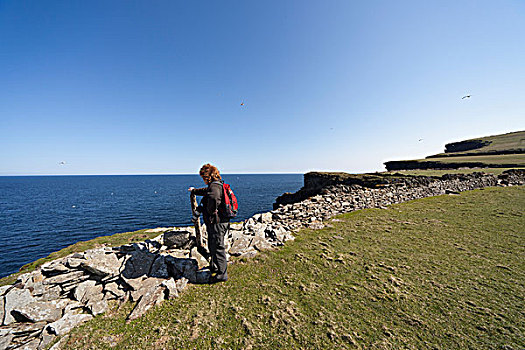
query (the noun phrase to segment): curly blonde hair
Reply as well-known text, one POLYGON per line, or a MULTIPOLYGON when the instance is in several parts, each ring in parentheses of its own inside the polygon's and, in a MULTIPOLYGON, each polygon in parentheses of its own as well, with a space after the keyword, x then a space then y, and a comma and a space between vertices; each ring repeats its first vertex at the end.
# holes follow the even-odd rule
POLYGON ((199 174, 207 184, 211 183, 213 181, 218 181, 222 180, 221 176, 219 172, 218 168, 208 163, 202 166, 199 172, 199 174))

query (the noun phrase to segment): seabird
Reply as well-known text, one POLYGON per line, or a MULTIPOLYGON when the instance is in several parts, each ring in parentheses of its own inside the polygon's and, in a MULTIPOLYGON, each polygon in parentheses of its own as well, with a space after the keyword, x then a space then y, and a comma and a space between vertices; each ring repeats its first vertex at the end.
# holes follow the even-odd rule
POLYGON ((462 97, 462 99, 471 98, 471 95, 466 95, 462 97))
POLYGON ((67 164, 66 163, 65 161, 62 161, 58 164, 63 165, 67 164))

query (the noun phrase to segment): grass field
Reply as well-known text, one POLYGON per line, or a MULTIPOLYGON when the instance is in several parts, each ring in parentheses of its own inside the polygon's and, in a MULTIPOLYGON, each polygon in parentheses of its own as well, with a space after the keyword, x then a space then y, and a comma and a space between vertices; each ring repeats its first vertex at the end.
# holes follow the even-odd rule
POLYGON ((465 163, 470 162, 483 163, 489 165, 493 164, 497 165, 506 164, 514 164, 521 167, 525 167, 525 154, 505 154, 501 155, 485 155, 453 157, 432 158, 420 160, 422 162, 427 161, 431 161, 445 163, 465 163))
POLYGON ((216 348, 247 349, 338 349, 342 348, 393 349, 523 349, 525 345, 525 263, 525 219, 523 215, 525 204, 525 187, 511 187, 469 191, 459 195, 432 197, 380 209, 365 210, 339 216, 332 226, 319 231, 305 230, 298 233, 297 239, 279 250, 262 253, 252 259, 238 259, 229 268, 230 280, 225 284, 192 286, 178 299, 165 302, 130 324, 125 324, 125 315, 133 306, 127 303, 121 310, 102 315, 73 331, 65 346, 71 349, 212 349, 216 348))
POLYGON ((460 154, 471 155, 475 155, 479 153, 490 152, 506 151, 511 150, 516 150, 516 151, 525 149, 525 131, 519 131, 510 133, 491 136, 476 138, 477 139, 465 140, 467 141, 476 140, 487 141, 491 143, 481 148, 462 152, 456 152, 450 153, 455 155, 460 154))
POLYGON ((466 168, 462 169, 441 169, 443 170, 435 169, 428 169, 406 170, 399 170, 386 172, 384 173, 391 174, 413 175, 420 176, 441 176, 447 174, 468 174, 476 172, 481 172, 489 174, 499 175, 507 170, 514 169, 521 169, 525 170, 525 168, 466 168))

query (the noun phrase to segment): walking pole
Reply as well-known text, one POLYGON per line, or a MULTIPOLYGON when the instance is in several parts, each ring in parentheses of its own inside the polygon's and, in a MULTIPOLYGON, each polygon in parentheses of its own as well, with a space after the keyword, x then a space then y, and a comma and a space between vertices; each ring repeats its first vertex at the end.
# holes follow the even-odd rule
MULTIPOLYGON (((199 217, 194 223, 196 238, 196 242, 197 250, 204 258, 208 260, 209 256, 209 253, 205 247, 204 248, 202 237, 202 230, 201 225, 199 217)), ((198 206, 196 196, 193 192, 190 192, 190 198, 192 213, 195 213, 198 206)))

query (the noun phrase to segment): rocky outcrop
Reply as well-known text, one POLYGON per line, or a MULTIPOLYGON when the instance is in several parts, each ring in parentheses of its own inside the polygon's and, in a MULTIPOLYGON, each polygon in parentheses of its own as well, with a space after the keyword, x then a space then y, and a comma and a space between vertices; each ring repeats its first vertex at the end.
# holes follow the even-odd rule
POLYGON ((491 142, 486 140, 466 140, 468 141, 463 141, 450 143, 445 145, 445 153, 463 152, 478 149, 487 146, 491 144, 491 142))
MULTIPOLYGON (((128 323, 138 318, 150 309, 164 300, 178 297, 188 284, 208 283, 209 270, 201 268, 208 263, 196 250, 193 228, 175 228, 153 229, 161 234, 152 240, 115 247, 100 247, 72 255, 44 264, 32 272, 20 275, 14 285, 0 287, 0 349, 43 349, 57 337, 66 334, 74 327, 106 311, 112 302, 117 306, 127 301, 135 302, 134 308, 128 316, 128 323)), ((320 229, 335 215, 366 208, 383 208, 391 204, 431 196, 458 192, 491 186, 525 185, 525 170, 512 170, 498 176, 476 173, 468 175, 445 175, 441 177, 370 177, 368 183, 362 178, 340 174, 309 173, 305 175, 305 185, 299 195, 286 197, 294 202, 276 204, 275 209, 270 212, 257 214, 242 223, 232 224, 226 242, 228 253, 234 256, 250 257, 262 250, 275 248, 294 238, 294 233, 302 228, 320 229)))

